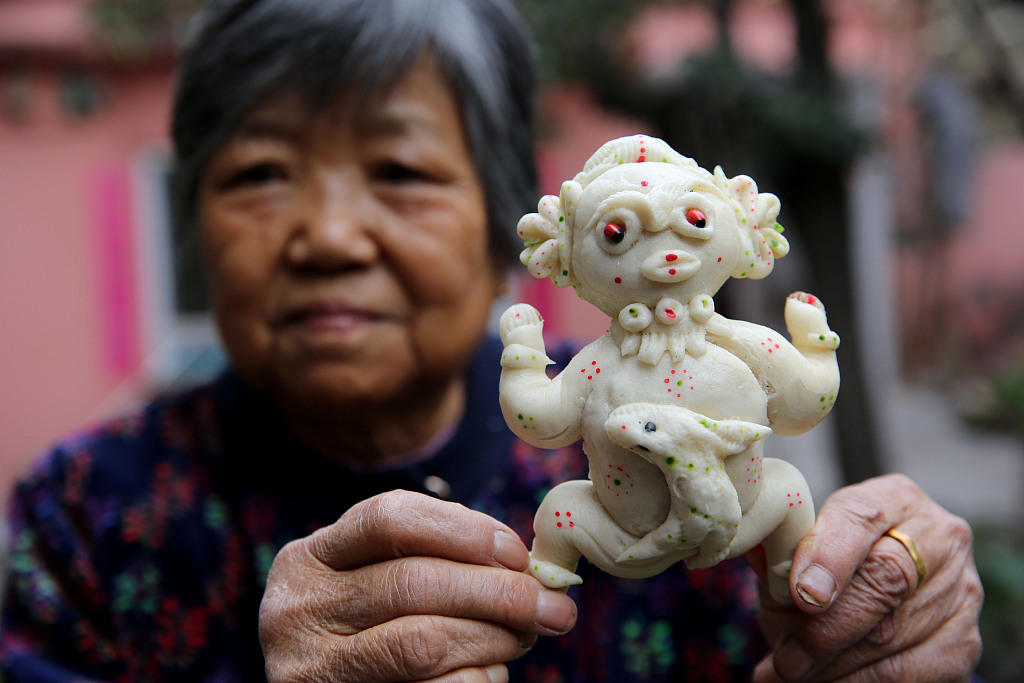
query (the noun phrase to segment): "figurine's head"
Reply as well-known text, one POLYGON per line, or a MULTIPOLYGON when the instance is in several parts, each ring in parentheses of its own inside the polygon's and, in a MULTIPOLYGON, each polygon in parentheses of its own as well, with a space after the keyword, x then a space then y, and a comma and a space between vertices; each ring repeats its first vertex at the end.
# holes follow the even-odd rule
POLYGON ((550 277, 557 286, 572 285, 579 295, 613 317, 628 304, 641 302, 652 307, 664 296, 686 302, 698 295, 714 295, 729 277, 762 278, 770 274, 776 259, 788 254, 788 245, 776 220, 780 203, 773 194, 759 193, 753 180, 745 175, 729 179, 718 166, 713 175, 657 138, 639 135, 612 140, 597 150, 574 180, 563 182, 559 198, 549 194, 540 200, 538 212, 522 217, 518 230, 526 246, 520 258, 535 277, 550 277))

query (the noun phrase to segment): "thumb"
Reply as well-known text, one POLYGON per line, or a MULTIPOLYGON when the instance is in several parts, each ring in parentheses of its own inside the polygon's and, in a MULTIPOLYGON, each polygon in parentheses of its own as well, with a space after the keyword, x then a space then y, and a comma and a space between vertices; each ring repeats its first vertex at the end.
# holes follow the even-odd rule
POLYGON ((876 543, 890 529, 899 525, 911 516, 916 495, 906 495, 920 489, 903 475, 887 475, 841 489, 830 496, 820 511, 815 525, 798 547, 794 557, 790 579, 793 594, 797 597, 796 606, 804 612, 815 613, 826 611, 849 583, 876 543))

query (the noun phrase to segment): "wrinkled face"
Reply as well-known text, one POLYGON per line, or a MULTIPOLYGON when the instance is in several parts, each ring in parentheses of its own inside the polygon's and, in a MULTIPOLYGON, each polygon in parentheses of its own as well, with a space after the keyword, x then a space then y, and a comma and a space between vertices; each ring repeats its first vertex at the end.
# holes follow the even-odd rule
POLYGON ((467 148, 456 103, 431 60, 424 58, 381 100, 357 112, 346 100, 312 116, 297 97, 285 93, 257 107, 213 158, 200 188, 200 215, 217 321, 228 353, 242 377, 286 406, 326 404, 336 408, 376 405, 392 400, 414 400, 418 385, 450 381, 461 370, 483 334, 498 279, 488 251, 484 196, 467 148))
POLYGON ((644 303, 652 308, 662 297, 671 297, 685 303, 698 294, 713 295, 728 279, 738 261, 741 243, 734 212, 702 177, 691 171, 666 163, 646 162, 621 165, 606 172, 588 185, 579 199, 573 241, 572 265, 581 296, 612 317, 630 303, 644 303))

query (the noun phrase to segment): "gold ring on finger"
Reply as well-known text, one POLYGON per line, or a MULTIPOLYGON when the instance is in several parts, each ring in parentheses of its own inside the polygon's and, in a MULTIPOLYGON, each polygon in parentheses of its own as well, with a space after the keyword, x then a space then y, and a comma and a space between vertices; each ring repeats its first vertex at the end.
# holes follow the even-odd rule
POLYGON ((917 584, 916 588, 920 588, 924 581, 927 575, 927 569, 916 544, 910 536, 903 532, 895 528, 890 528, 884 535, 891 537, 903 545, 908 552, 914 563, 917 575, 917 584))

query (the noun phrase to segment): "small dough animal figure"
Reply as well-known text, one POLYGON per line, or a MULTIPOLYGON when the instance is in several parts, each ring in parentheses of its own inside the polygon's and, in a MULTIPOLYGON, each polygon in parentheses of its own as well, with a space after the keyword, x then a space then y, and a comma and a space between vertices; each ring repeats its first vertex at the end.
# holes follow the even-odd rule
POLYGON ((534 276, 568 287, 612 318, 608 332, 579 352, 559 375, 548 378, 542 318, 534 307, 518 303, 505 311, 499 322, 503 348, 500 402, 506 422, 521 439, 537 447, 558 448, 582 439, 590 467, 589 481, 567 481, 550 490, 537 511, 529 571, 547 587, 560 588, 582 582, 575 570, 581 555, 611 575, 636 578, 652 576, 683 559, 690 568, 708 567, 765 543, 772 596, 789 603, 788 574, 795 547, 813 525, 814 511, 806 481, 796 468, 781 460, 763 458, 763 441, 770 433, 799 434, 815 426, 831 409, 838 390, 837 335, 829 329, 823 305, 813 296, 797 291, 786 300, 785 317, 791 343, 771 329, 716 314, 712 297, 729 278, 764 278, 790 248, 776 219, 781 205, 775 195, 760 192, 749 176, 727 177, 719 166, 712 174, 655 137, 638 135, 609 141, 593 155, 574 179, 563 183, 559 196, 543 196, 537 212, 523 216, 517 229, 526 246, 520 258, 534 276))

